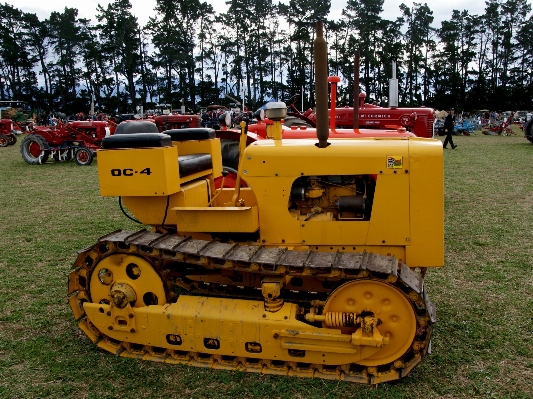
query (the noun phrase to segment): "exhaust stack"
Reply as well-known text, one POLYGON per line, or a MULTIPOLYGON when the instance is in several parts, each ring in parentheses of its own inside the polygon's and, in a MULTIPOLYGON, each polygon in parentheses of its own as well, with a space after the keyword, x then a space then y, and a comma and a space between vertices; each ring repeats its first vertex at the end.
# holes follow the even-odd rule
POLYGON ((390 79, 389 90, 389 107, 392 108, 398 108, 398 81, 396 77, 396 61, 392 61, 392 78, 390 79))
POLYGON ((329 136, 328 109, 328 89, 327 52, 327 44, 323 36, 323 25, 321 21, 316 22, 316 38, 314 42, 315 76, 316 111, 316 129, 318 141, 317 147, 322 148, 326 148, 329 144, 327 141, 329 136))

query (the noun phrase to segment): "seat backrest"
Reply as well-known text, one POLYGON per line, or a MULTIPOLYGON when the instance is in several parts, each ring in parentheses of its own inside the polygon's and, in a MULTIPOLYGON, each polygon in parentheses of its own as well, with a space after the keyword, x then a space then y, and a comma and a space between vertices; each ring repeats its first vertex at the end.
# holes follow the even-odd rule
POLYGON ((208 128, 184 128, 182 129, 173 129, 164 131, 164 135, 165 134, 169 135, 172 139, 172 141, 177 141, 200 140, 207 140, 216 138, 215 130, 208 128))
POLYGON ((145 121, 133 121, 129 122, 121 122, 117 127, 114 134, 129 134, 150 133, 159 133, 157 126, 153 122, 145 121))
POLYGON ((134 148, 151 148, 172 146, 172 141, 170 136, 162 133, 133 133, 131 134, 122 134, 105 137, 102 141, 102 149, 134 148))

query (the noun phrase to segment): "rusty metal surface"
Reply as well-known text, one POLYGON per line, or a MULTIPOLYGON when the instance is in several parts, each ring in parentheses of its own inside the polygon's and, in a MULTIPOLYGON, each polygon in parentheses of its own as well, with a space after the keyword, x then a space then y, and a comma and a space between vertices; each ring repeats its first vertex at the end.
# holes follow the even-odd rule
POLYGON ((163 250, 172 251, 180 244, 187 239, 172 235, 165 235, 160 237, 160 239, 153 241, 150 245, 155 248, 163 250))
POLYGON ((230 252, 237 244, 223 243, 214 241, 200 251, 200 254, 203 256, 215 258, 220 259, 224 259, 224 256, 230 252))
POLYGON ((312 252, 306 260, 305 265, 312 268, 331 268, 337 256, 337 252, 312 252))
POLYGON ((416 292, 420 294, 422 291, 422 284, 423 280, 420 275, 419 275, 412 270, 403 263, 401 263, 400 274, 400 278, 405 284, 411 288, 416 292))
POLYGON ((231 261, 246 262, 250 262, 253 256, 261 248, 260 246, 240 245, 232 250, 226 257, 226 259, 231 261))
POLYGON ((286 248, 262 248, 256 252, 251 260, 252 262, 263 265, 276 265, 279 260, 287 250, 286 248))
POLYGON ((175 250, 185 254, 198 255, 199 255, 202 249, 211 243, 211 241, 199 240, 195 240, 191 239, 186 241, 185 241, 177 247, 176 246, 175 250))
POLYGON ((368 253, 368 259, 366 263, 366 269, 372 271, 380 273, 389 274, 397 276, 398 262, 396 258, 392 257, 386 257, 371 253, 368 253))

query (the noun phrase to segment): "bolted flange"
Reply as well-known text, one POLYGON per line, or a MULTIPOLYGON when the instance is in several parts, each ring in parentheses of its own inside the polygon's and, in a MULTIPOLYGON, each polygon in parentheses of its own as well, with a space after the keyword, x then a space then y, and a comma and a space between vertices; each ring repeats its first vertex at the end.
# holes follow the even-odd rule
POLYGON ((127 284, 123 283, 115 283, 112 287, 110 292, 111 300, 114 306, 121 309, 125 307, 128 303, 135 302, 137 299, 136 294, 132 287, 127 284))

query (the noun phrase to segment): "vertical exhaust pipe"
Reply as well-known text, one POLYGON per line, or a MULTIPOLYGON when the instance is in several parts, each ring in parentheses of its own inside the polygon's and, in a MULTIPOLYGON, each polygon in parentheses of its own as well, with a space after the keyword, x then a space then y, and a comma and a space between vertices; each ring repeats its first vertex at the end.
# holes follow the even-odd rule
POLYGON ((354 60, 354 90, 353 121, 353 130, 358 129, 359 111, 359 105, 360 101, 359 96, 359 79, 360 59, 359 50, 356 50, 354 60))
POLYGON ((315 75, 316 112, 316 129, 319 148, 326 148, 329 144, 327 141, 329 136, 328 119, 328 89, 327 52, 327 44, 323 36, 323 25, 321 21, 316 22, 316 37, 314 43, 315 75))
POLYGON ((398 95, 399 97, 398 88, 398 81, 396 77, 396 61, 392 60, 392 78, 390 79, 389 90, 389 107, 392 108, 398 108, 398 95))

